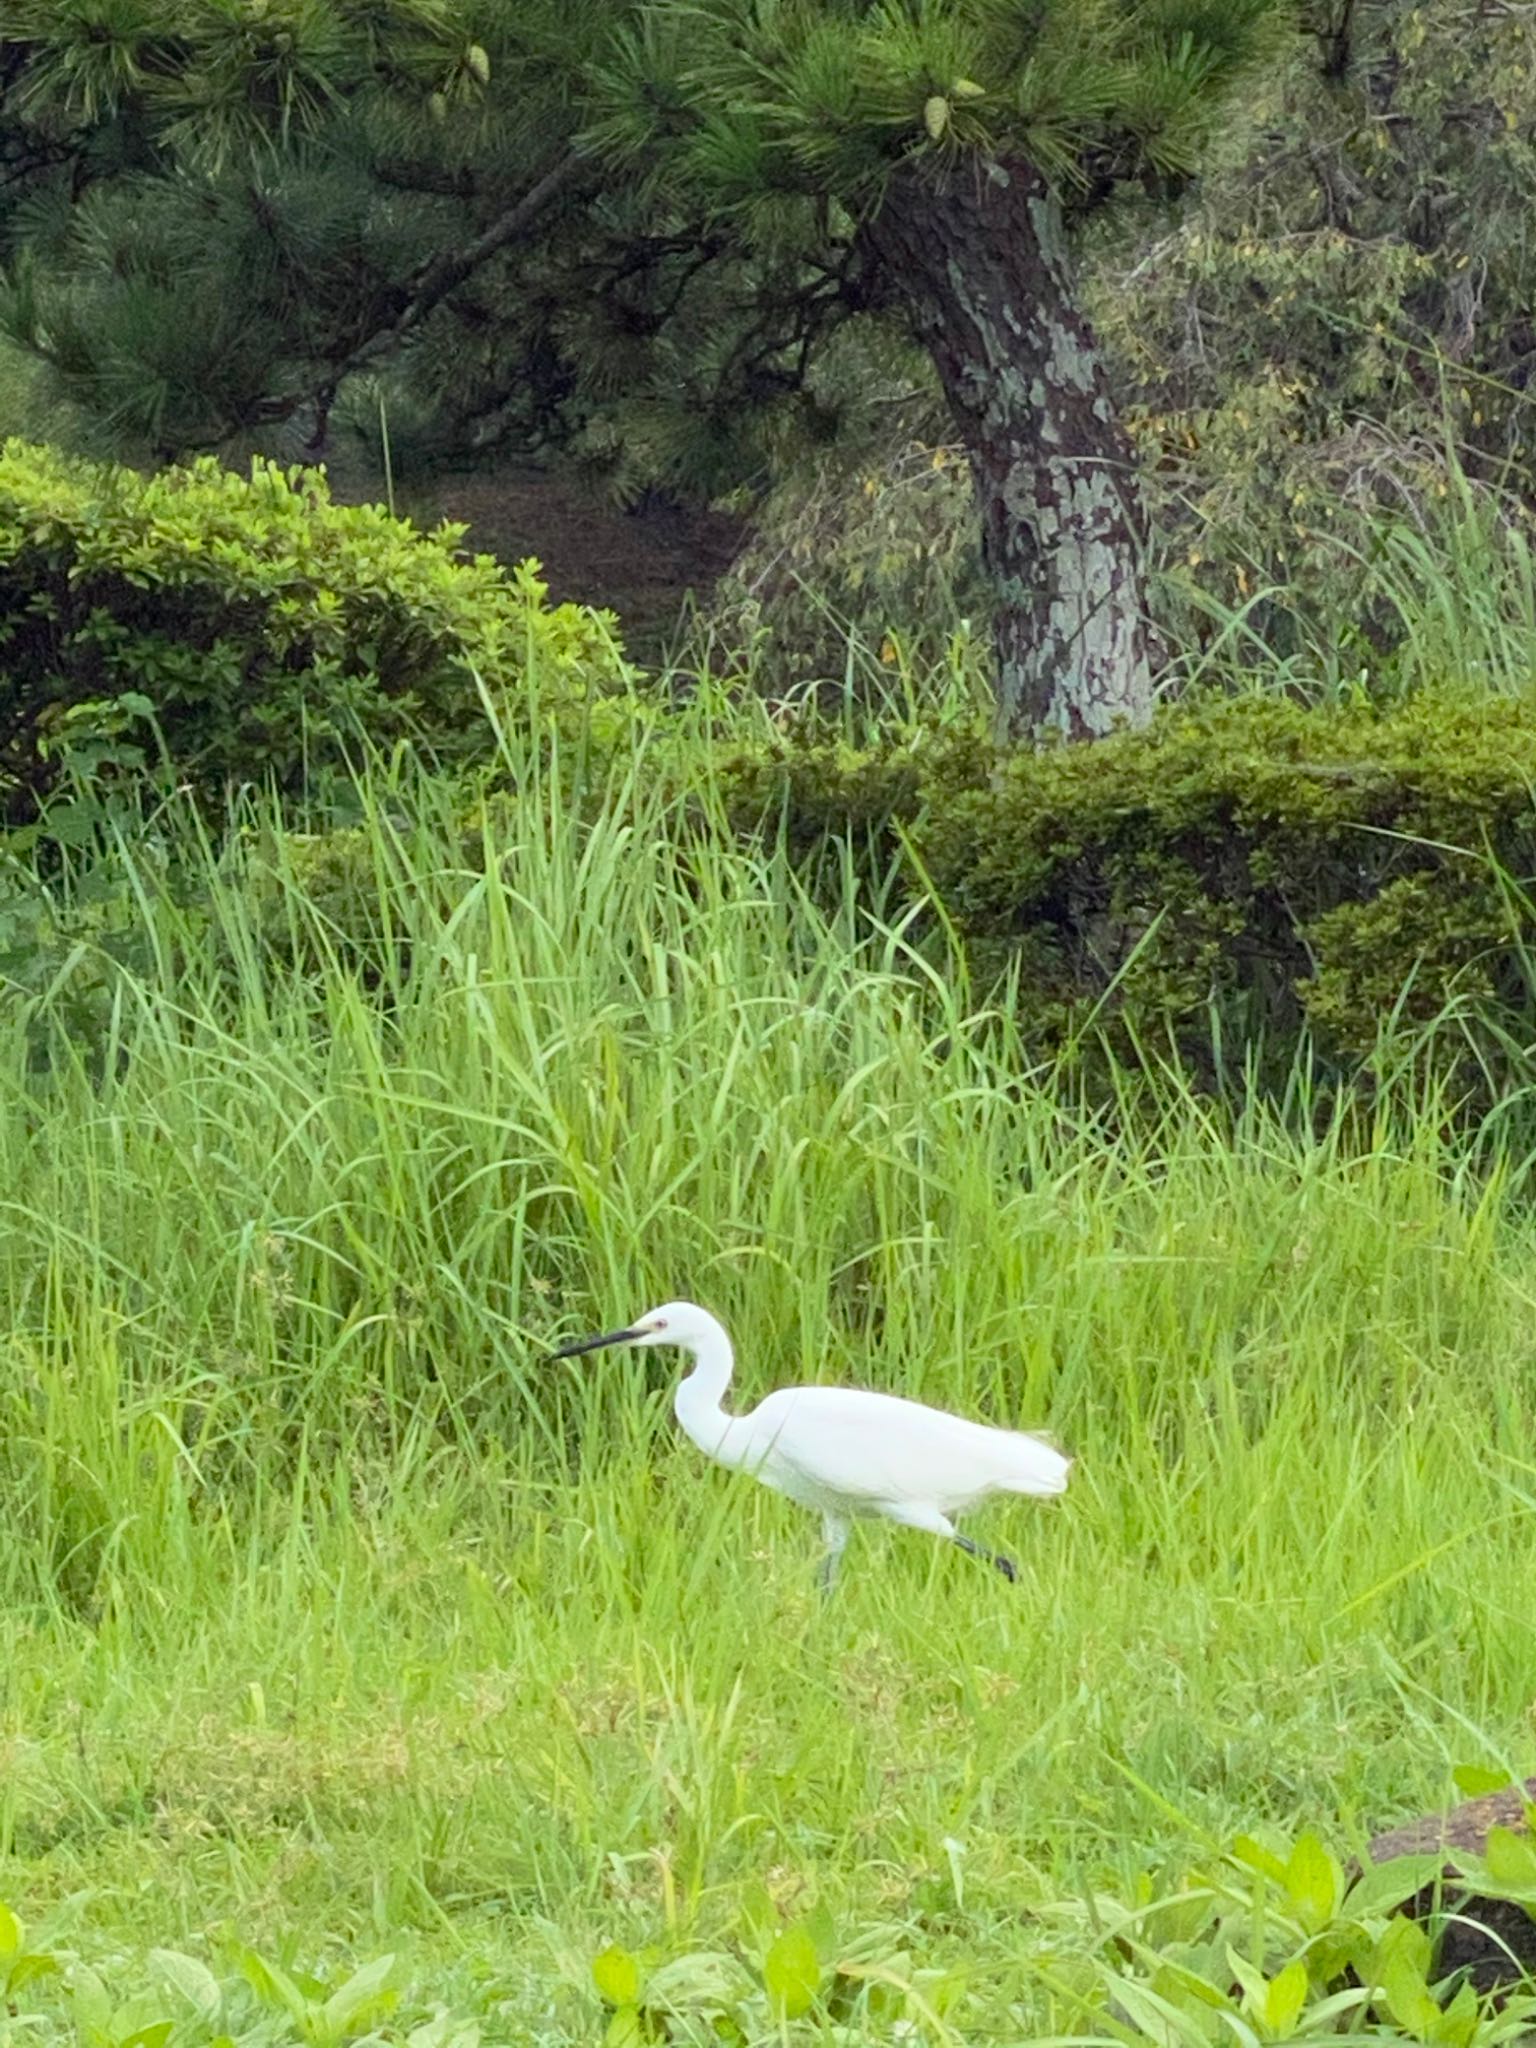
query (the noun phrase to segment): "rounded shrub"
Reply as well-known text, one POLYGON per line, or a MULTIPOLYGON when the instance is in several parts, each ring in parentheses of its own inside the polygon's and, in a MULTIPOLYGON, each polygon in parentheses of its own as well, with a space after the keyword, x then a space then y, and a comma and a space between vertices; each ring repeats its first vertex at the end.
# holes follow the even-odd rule
POLYGON ((550 608, 534 562, 509 574, 488 557, 460 558, 461 526, 424 534, 377 506, 333 503, 322 474, 257 461, 241 476, 208 459, 148 476, 13 440, 0 447, 0 816, 13 823, 32 817, 65 768, 116 776, 163 773, 217 798, 232 786, 269 783, 293 792, 344 766, 363 737, 377 748, 413 736, 449 758, 471 756, 491 743, 481 687, 514 711, 521 682, 536 669, 540 707, 557 709, 628 681, 609 617, 571 604, 550 608))

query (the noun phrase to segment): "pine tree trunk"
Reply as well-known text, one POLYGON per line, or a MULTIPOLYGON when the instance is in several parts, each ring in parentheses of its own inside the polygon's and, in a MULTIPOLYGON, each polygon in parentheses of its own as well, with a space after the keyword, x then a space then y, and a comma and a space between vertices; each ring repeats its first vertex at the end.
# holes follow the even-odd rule
POLYGON ((913 163, 895 174, 868 232, 932 357, 971 461, 981 519, 983 559, 994 587, 999 732, 1013 742, 1055 731, 1077 740, 1145 721, 1151 709, 1153 647, 1143 593, 1144 530, 1137 479, 1094 335, 1074 296, 1072 265, 1058 203, 1032 165, 973 159, 946 173, 913 163))

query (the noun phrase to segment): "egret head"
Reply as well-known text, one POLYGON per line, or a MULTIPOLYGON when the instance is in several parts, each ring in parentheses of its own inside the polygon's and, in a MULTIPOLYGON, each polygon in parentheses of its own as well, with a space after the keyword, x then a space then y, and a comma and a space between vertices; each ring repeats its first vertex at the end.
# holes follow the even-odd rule
POLYGON ((624 1345, 636 1348, 672 1344, 689 1350, 707 1342, 722 1330, 715 1318, 695 1303, 671 1302, 647 1312, 625 1328, 580 1340, 562 1347, 553 1354, 556 1358, 572 1357, 604 1347, 624 1345))

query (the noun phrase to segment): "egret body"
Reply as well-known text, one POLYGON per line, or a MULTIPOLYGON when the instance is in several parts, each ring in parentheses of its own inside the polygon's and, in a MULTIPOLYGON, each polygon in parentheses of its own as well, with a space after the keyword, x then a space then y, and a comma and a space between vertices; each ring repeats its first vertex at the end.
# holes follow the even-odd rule
POLYGON ((1052 1497, 1065 1491, 1071 1460, 1040 1437, 985 1425, 899 1397, 863 1390, 821 1386, 780 1389, 745 1415, 731 1415, 723 1406, 735 1363, 729 1335, 716 1317, 694 1303, 673 1302, 654 1309, 625 1328, 568 1344, 553 1355, 564 1359, 609 1346, 675 1345, 690 1354, 694 1365, 675 1390, 674 1411, 682 1429, 709 1458, 744 1472, 822 1515, 828 1548, 820 1573, 824 1587, 832 1583, 855 1516, 876 1516, 946 1538, 1015 1579, 1013 1561, 983 1549, 958 1532, 954 1518, 996 1491, 1052 1497))

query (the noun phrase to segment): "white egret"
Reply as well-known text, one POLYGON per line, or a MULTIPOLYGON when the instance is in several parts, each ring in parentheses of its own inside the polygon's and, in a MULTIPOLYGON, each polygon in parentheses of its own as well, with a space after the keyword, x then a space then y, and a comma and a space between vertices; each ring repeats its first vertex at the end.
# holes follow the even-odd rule
POLYGON ((959 1534, 953 1518, 995 1491, 1054 1497, 1065 1490, 1071 1460, 1038 1436, 987 1426, 906 1399, 864 1390, 813 1385, 776 1391, 746 1415, 732 1416, 721 1406, 733 1374, 734 1354, 727 1331, 713 1315, 692 1302, 672 1302, 652 1310, 624 1328, 568 1344, 553 1355, 565 1359, 610 1346, 674 1345, 691 1354, 694 1367, 675 1389, 674 1412, 685 1433, 707 1456, 729 1468, 744 1471, 822 1516, 828 1549, 819 1574, 824 1589, 833 1582, 854 1516, 874 1516, 945 1537, 1015 1580, 1016 1565, 959 1534))

